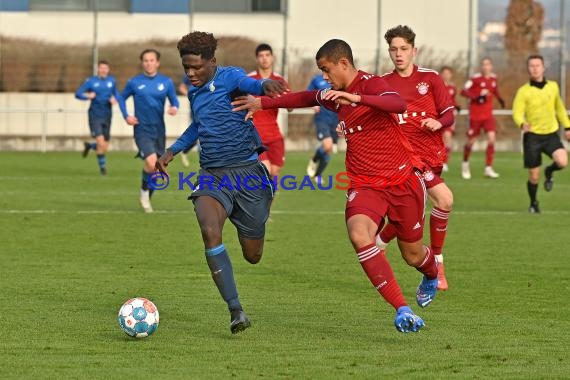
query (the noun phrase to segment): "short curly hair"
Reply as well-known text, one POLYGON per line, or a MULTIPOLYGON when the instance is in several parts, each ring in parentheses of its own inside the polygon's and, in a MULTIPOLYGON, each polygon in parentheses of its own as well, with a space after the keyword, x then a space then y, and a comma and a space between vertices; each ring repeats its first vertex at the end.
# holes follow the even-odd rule
POLYGON ((415 47, 415 39, 416 35, 410 27, 406 25, 399 25, 390 29, 386 32, 384 37, 389 46, 391 44, 392 40, 397 37, 402 38, 408 43, 415 47))
POLYGON ((182 37, 177 44, 177 48, 181 57, 188 54, 201 56, 204 59, 213 59, 217 45, 217 39, 210 33, 195 31, 182 37))

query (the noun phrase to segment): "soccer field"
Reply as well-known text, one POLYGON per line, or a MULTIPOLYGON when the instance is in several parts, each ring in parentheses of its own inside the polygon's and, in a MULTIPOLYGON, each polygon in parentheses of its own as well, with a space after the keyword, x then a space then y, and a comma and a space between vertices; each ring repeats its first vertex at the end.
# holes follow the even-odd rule
MULTIPOLYGON (((108 158, 109 176, 99 176, 95 157, 81 158, 79 153, 1 153, 0 226, 2 245, 0 249, 0 378, 74 378, 246 379, 445 378, 567 378, 570 374, 567 345, 570 340, 567 297, 570 292, 568 233, 570 226, 570 172, 556 172, 553 192, 538 191, 543 214, 530 216, 521 154, 498 153, 495 167, 502 177, 496 181, 482 178, 484 156, 476 152, 472 159, 473 180, 463 181, 459 174, 460 155, 454 156, 446 179, 456 197, 445 250, 446 273, 451 287, 424 310, 415 305, 415 289, 422 275, 405 265, 393 243, 388 250, 389 260, 412 308, 427 324, 420 333, 401 334, 393 327, 394 311, 381 299, 364 274, 347 237, 343 215, 345 196, 343 191, 282 190, 277 197, 267 229, 264 259, 254 267, 242 258, 234 227, 228 222, 223 236, 232 260, 241 301, 252 322, 252 328, 238 335, 230 335, 228 311, 211 279, 191 202, 186 200, 189 190, 178 191, 174 183, 153 197, 154 214, 144 214, 138 203, 141 163, 129 153, 110 153, 108 158), (157 333, 141 341, 130 338, 119 329, 116 317, 122 302, 134 296, 148 297, 157 305, 161 318, 157 333)), ((283 174, 303 176, 309 153, 290 153, 283 174)), ((344 170, 342 154, 334 155, 328 174, 344 170)), ((192 168, 183 168, 178 159, 170 166, 171 173, 197 171, 194 155, 192 168)))

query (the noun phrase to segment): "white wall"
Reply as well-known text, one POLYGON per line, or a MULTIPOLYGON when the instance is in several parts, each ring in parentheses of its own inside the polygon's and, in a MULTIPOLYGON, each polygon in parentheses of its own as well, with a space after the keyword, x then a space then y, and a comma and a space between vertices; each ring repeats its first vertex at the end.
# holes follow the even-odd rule
MULTIPOLYGON (((0 93, 0 134, 5 137, 18 135, 31 136, 41 136, 45 131, 48 136, 89 136, 87 111, 89 106, 89 102, 76 100, 73 94, 11 93, 0 93)), ((187 127, 189 122, 189 104, 186 97, 179 97, 180 109, 176 116, 165 115, 168 136, 178 137, 187 127)), ((112 136, 123 137, 132 136, 132 127, 125 123, 118 106, 113 107, 112 136)), ((131 114, 133 113, 132 98, 127 101, 127 108, 131 114)))

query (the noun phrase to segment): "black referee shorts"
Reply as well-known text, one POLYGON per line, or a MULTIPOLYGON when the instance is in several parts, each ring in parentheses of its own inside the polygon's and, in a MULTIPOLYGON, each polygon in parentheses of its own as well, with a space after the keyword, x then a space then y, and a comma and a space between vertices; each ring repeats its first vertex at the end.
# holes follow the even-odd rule
POLYGON ((560 148, 564 148, 559 135, 558 132, 543 135, 528 132, 523 135, 523 145, 524 167, 527 168, 533 168, 540 167, 542 163, 542 152, 552 158, 553 152, 560 148))

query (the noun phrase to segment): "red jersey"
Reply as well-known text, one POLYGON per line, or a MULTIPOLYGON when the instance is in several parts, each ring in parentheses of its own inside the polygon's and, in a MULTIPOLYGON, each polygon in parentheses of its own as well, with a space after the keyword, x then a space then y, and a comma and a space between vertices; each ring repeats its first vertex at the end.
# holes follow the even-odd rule
POLYGON ((453 112, 455 107, 450 97, 443 81, 436 71, 414 65, 412 73, 409 77, 402 77, 395 71, 382 76, 390 86, 397 90, 405 101, 407 106, 406 112, 398 115, 398 121, 401 128, 417 155, 432 168, 442 166, 446 160, 446 150, 442 139, 443 128, 436 131, 432 131, 421 125, 421 121, 427 118, 438 119, 446 112, 453 112))
POLYGON ((492 118, 493 100, 493 95, 499 99, 500 95, 498 90, 496 74, 491 74, 488 78, 479 73, 474 75, 466 82, 461 94, 462 95, 470 99, 469 104, 469 111, 470 119, 475 120, 486 120, 492 118), (484 90, 487 90, 487 94, 484 96, 484 90))
MULTIPOLYGON (((344 105, 338 105, 331 101, 326 101, 322 99, 328 88, 317 92, 317 100, 323 106, 338 113, 339 123, 343 130, 347 146, 345 162, 348 175, 356 177, 362 176, 387 179, 393 184, 402 183, 413 173, 413 168, 418 162, 409 143, 404 135, 395 118, 392 114, 360 104, 344 105)), ((387 94, 398 94, 382 77, 360 71, 357 76, 345 91, 349 93, 380 96, 387 94)))
MULTIPOLYGON (((254 113, 253 118, 253 122, 258 132, 263 143, 269 143, 283 138, 278 125, 277 118, 279 110, 277 109, 268 109, 266 110, 261 110, 254 113)), ((273 71, 268 79, 283 81, 288 88, 289 86, 282 76, 274 72, 273 71)), ((263 79, 263 78, 258 71, 252 71, 247 76, 257 79, 263 79)))
POLYGON ((449 96, 455 108, 458 108, 459 106, 456 99, 457 91, 457 90, 456 86, 452 84, 448 84, 444 82, 444 84, 445 86, 449 96))

